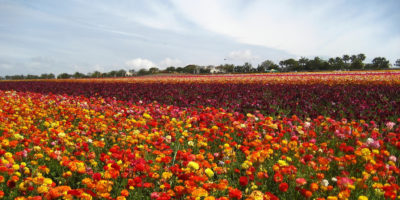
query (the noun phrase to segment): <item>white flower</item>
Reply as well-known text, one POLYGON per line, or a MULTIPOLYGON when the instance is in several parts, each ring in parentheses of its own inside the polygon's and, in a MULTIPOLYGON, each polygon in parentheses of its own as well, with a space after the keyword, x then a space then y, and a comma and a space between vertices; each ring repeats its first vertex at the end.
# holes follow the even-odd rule
POLYGON ((321 182, 321 185, 327 187, 329 185, 329 181, 325 179, 324 178, 321 182))
POLYGON ((372 145, 370 144, 374 143, 374 139, 372 138, 368 138, 366 142, 367 144, 368 145, 372 145))
POLYGON ((393 155, 392 154, 389 158, 390 161, 395 162, 397 161, 397 158, 393 155))
POLYGON ((305 121, 304 126, 306 129, 310 127, 311 125, 311 123, 310 122, 306 122, 305 121))
POLYGON ((337 178, 333 177, 332 178, 331 180, 334 182, 337 182, 337 178))

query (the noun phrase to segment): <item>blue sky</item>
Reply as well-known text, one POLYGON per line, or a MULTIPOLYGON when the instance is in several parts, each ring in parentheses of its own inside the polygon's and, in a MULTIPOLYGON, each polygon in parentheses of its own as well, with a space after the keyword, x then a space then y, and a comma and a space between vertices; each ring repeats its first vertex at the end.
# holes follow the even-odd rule
POLYGON ((291 57, 295 58, 320 56, 326 58, 350 54, 365 53, 368 61, 378 56, 384 56, 392 62, 400 58, 400 0, 354 0, 350 1, 338 0, 292 0, 269 1, 265 0, 179 0, 129 1, 119 0, 115 1, 103 0, 96 1, 82 0, 61 1, 45 0, 26 1, 12 0, 0 0, 0 76, 16 74, 71 73, 78 71, 86 73, 96 70, 105 72, 111 70, 148 68, 154 66, 161 68, 169 66, 184 66, 188 64, 215 65, 226 63, 240 64, 250 61, 254 66, 267 59, 277 61, 291 57))

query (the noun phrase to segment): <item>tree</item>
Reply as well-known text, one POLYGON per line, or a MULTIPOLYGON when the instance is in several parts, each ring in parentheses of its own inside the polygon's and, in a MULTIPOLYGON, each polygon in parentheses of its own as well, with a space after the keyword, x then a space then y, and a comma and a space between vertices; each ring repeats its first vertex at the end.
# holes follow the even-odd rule
POLYGON ((85 74, 79 72, 75 72, 72 76, 74 78, 85 78, 86 77, 85 74))
POLYGON ((342 58, 345 64, 348 64, 346 63, 350 60, 350 56, 346 54, 347 55, 343 55, 343 58, 342 58))
POLYGON ((278 70, 279 68, 279 66, 274 63, 274 62, 270 60, 267 60, 263 61, 259 66, 258 64, 257 71, 260 72, 265 72, 267 70, 273 70, 271 69, 278 70))
POLYGON ((68 79, 72 77, 73 76, 67 73, 61 73, 63 74, 59 74, 57 77, 57 79, 68 79))
POLYGON ((25 78, 28 79, 39 79, 39 76, 35 75, 28 74, 25 78))
POLYGON ((398 59, 396 60, 394 65, 398 67, 400 67, 400 59, 398 59))
POLYGON ((346 54, 345 56, 344 54, 342 58, 344 62, 344 68, 347 69, 349 68, 348 61, 350 61, 350 56, 346 54))
POLYGON ((165 71, 168 73, 172 73, 176 71, 176 68, 172 66, 168 67, 167 67, 165 71))
POLYGON ((301 57, 298 62, 299 66, 299 68, 301 71, 304 70, 309 71, 307 70, 312 70, 310 65, 309 63, 309 59, 305 58, 306 57, 301 57))
POLYGON ((181 67, 177 67, 176 70, 176 72, 181 73, 185 72, 183 71, 185 70, 181 67))
POLYGON ((345 66, 343 61, 341 57, 337 57, 335 58, 331 58, 328 60, 329 68, 329 69, 334 70, 341 70, 345 69, 345 66))
POLYGON ((113 70, 105 74, 106 77, 116 77, 117 75, 117 71, 115 70, 113 70))
POLYGON ((214 66, 210 66, 212 65, 205 67, 200 67, 199 72, 201 74, 209 74, 210 73, 212 68, 214 68, 214 66))
POLYGON ((233 73, 234 71, 235 65, 231 64, 223 64, 225 65, 220 65, 216 67, 220 72, 227 73, 233 73))
POLYGON ((309 65, 310 65, 312 70, 327 70, 329 69, 329 65, 328 62, 325 61, 318 57, 313 58, 315 59, 309 61, 309 65))
POLYGON ((94 78, 98 78, 102 76, 102 73, 98 71, 95 71, 89 75, 90 77, 94 78))
POLYGON ((150 75, 151 74, 155 74, 159 72, 159 69, 156 67, 151 67, 149 70, 150 75))
POLYGON ((364 61, 366 58, 365 54, 361 53, 362 54, 358 54, 357 57, 359 60, 364 61))
POLYGON ((372 67, 375 69, 385 69, 389 68, 390 64, 388 60, 385 59, 387 58, 381 57, 377 57, 372 60, 372 67))
POLYGON ((125 77, 126 73, 126 70, 122 69, 121 69, 117 71, 116 76, 119 77, 125 77))
POLYGON ((150 73, 145 69, 143 68, 139 70, 138 73, 139 76, 146 75, 150 73))
POLYGON ((199 66, 193 64, 189 64, 191 65, 188 65, 183 68, 183 72, 186 73, 197 74, 199 69, 198 70, 199 66))
POLYGON ((49 74, 43 73, 45 74, 41 74, 39 78, 42 79, 54 79, 55 77, 55 75, 51 73, 49 74))
POLYGON ((244 62, 243 68, 245 73, 247 73, 251 72, 253 67, 252 66, 250 63, 246 62, 245 64, 244 62))
POLYGON ((357 55, 352 55, 351 58, 351 64, 350 68, 353 69, 362 69, 364 68, 364 64, 363 61, 365 60, 366 56, 363 54, 359 54, 357 55))
POLYGON ((280 64, 284 70, 287 71, 297 71, 299 69, 299 65, 298 61, 294 60, 296 59, 291 58, 290 59, 284 60, 279 62, 279 66, 280 64))
POLYGON ((244 73, 245 71, 244 67, 240 65, 238 65, 234 67, 234 72, 237 73, 244 73))

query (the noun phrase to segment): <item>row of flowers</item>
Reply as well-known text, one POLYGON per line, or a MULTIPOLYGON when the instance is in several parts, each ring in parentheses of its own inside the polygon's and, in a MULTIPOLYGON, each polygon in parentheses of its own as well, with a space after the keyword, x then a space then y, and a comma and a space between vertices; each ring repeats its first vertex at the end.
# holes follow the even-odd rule
MULTIPOLYGON (((102 97, 108 99, 113 98, 134 103, 140 101, 146 104, 156 101, 161 104, 172 105, 182 107, 199 107, 197 106, 223 108, 231 112, 236 112, 246 113, 258 110, 263 114, 271 116, 289 116, 296 115, 302 118, 315 118, 320 115, 328 116, 337 120, 342 118, 359 119, 369 121, 373 120, 380 124, 395 120, 400 114, 400 84, 336 84, 330 85, 325 82, 314 84, 294 84, 290 82, 286 84, 244 83, 238 77, 236 83, 174 83, 170 77, 169 82, 149 83, 108 82, 88 81, 58 81, 42 82, 32 81, 0 82, 0 90, 11 90, 36 92, 46 94, 66 94, 74 96, 83 95, 87 97, 102 97)), ((306 75, 304 81, 312 76, 306 75)), ((400 81, 400 74, 396 77, 400 81)), ((226 80, 221 77, 217 80, 226 80)), ((154 81, 159 79, 151 77, 154 81)), ((366 82, 369 77, 365 76, 366 82)))
POLYGON ((27 92, 0 91, 0 197, 7 199, 119 199, 219 199, 246 199, 250 200, 269 199, 396 199, 400 198, 399 176, 400 134, 399 119, 378 123, 373 121, 341 119, 319 116, 312 118, 293 116, 268 116, 256 111, 246 114, 213 107, 181 107, 156 103, 135 103, 111 98, 76 96, 27 92))

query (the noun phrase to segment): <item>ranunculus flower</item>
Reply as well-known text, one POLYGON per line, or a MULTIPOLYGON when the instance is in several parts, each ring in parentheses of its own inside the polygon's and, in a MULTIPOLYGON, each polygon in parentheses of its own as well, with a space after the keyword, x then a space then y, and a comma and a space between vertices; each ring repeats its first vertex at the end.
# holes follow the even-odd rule
POLYGON ((279 190, 283 192, 286 192, 288 189, 289 185, 285 182, 281 183, 279 185, 279 190))
POLYGON ((193 161, 190 161, 187 166, 191 169, 194 170, 198 170, 199 168, 199 164, 193 161))
POLYGON ((241 176, 239 179, 239 184, 242 186, 247 186, 248 182, 249 181, 247 176, 241 176))
POLYGON ((299 187, 305 185, 307 182, 305 178, 297 178, 296 181, 296 186, 299 187))
POLYGON ((230 189, 229 192, 229 197, 232 199, 241 199, 242 197, 242 192, 240 190, 236 189, 230 189))
POLYGON ((208 167, 205 171, 206 175, 210 178, 212 178, 214 176, 214 172, 209 168, 208 167))

